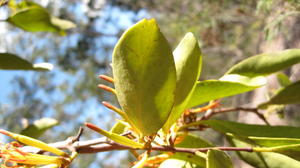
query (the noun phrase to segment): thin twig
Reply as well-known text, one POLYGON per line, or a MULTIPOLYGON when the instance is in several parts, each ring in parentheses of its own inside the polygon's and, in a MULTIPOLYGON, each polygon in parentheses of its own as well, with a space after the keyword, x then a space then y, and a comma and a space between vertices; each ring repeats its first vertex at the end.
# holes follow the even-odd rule
POLYGON ((215 115, 220 114, 226 113, 229 112, 239 111, 250 112, 254 113, 262 120, 268 125, 270 125, 270 124, 264 116, 263 114, 259 113, 257 108, 249 108, 239 107, 235 107, 233 108, 224 108, 217 110, 209 110, 203 115, 204 116, 199 119, 202 120, 206 120, 210 118, 215 115))

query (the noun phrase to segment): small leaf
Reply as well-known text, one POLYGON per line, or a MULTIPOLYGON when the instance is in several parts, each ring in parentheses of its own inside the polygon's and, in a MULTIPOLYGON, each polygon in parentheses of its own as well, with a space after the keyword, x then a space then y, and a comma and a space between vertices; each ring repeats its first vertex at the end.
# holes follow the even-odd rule
POLYGON ((219 80, 209 80, 197 82, 197 85, 188 103, 187 107, 189 108, 197 106, 210 101, 239 94, 253 90, 265 84, 265 78, 261 77, 252 78, 250 79, 246 77, 242 78, 240 75, 238 79, 236 75, 227 75, 225 76, 219 80))
POLYGON ((265 108, 269 105, 280 104, 296 104, 300 103, 300 81, 295 82, 281 89, 268 101, 259 105, 259 108, 265 108))
POLYGON ((39 120, 36 120, 35 122, 24 129, 22 130, 20 134, 34 138, 37 138, 41 136, 44 132, 53 127, 57 125, 58 123, 58 121, 54 119, 50 118, 43 118, 39 120))
POLYGON ((144 145, 134 141, 130 139, 120 135, 110 132, 104 130, 92 124, 88 123, 84 124, 89 128, 101 134, 114 141, 123 145, 124 145, 134 148, 143 148, 144 146, 144 145))
POLYGON ((127 126, 127 125, 124 124, 125 120, 124 122, 119 121, 111 128, 110 132, 117 134, 122 134, 127 126))
POLYGON ((7 53, 0 53, 0 69, 9 70, 29 70, 44 71, 51 70, 53 69, 53 65, 49 63, 46 63, 32 64, 28 61, 20 57, 13 54, 7 53))
POLYGON ((192 33, 187 33, 181 41, 176 48, 173 53, 175 62, 176 70, 177 80, 174 105, 171 113, 165 125, 164 126, 164 130, 168 131, 172 124, 176 122, 176 121, 181 115, 184 111, 191 95, 196 86, 196 82, 200 76, 201 69, 202 65, 202 58, 201 51, 198 44, 197 40, 192 33))
POLYGON ((244 60, 237 64, 232 67, 226 74, 237 74, 252 77, 257 76, 268 75, 275 72, 282 70, 300 62, 300 49, 287 49, 289 50, 284 50, 279 52, 269 53, 262 54, 254 56, 244 60))
POLYGON ((39 5, 34 3, 35 2, 30 2, 25 5, 20 9, 13 15, 8 18, 7 21, 15 26, 20 28, 26 31, 33 32, 47 31, 48 32, 55 32, 59 33, 64 34, 64 30, 76 27, 75 24, 69 21, 60 19, 50 15, 47 10, 39 5))
MULTIPOLYGON (((265 152, 259 153, 255 152, 249 153, 251 152, 237 152, 238 156, 243 160, 256 168, 280 168, 285 167, 292 168, 296 168, 300 167, 300 162, 297 161, 291 158, 281 154, 270 152, 265 152)), ((250 144, 245 143, 239 140, 235 139, 228 138, 228 142, 229 141, 231 145, 238 147, 249 147, 250 144)))
MULTIPOLYGON (((199 148, 211 147, 215 146, 210 143, 195 135, 191 134, 184 135, 179 134, 178 137, 182 137, 184 138, 180 143, 175 145, 176 147, 193 148, 199 148)), ((198 155, 183 153, 176 153, 169 158, 181 159, 179 160, 185 160, 192 164, 196 164, 198 166, 205 168, 206 164, 206 159, 203 157, 201 157, 198 155)), ((201 153, 204 155, 205 155, 205 153, 201 153)))
POLYGON ((283 73, 279 72, 281 73, 277 73, 277 79, 278 81, 282 87, 285 87, 291 84, 291 81, 290 81, 288 76, 283 73))
POLYGON ((127 30, 122 36, 114 49, 112 62, 114 81, 118 100, 122 108, 134 125, 133 127, 137 128, 142 135, 149 135, 157 132, 165 123, 169 115, 174 102, 174 95, 176 84, 176 74, 175 65, 170 47, 167 41, 159 29, 158 25, 154 19, 148 20, 144 19, 139 22, 127 30))
POLYGON ((232 162, 230 158, 225 152, 218 150, 209 150, 207 154, 207 163, 206 161, 207 168, 233 168, 233 166, 232 162))

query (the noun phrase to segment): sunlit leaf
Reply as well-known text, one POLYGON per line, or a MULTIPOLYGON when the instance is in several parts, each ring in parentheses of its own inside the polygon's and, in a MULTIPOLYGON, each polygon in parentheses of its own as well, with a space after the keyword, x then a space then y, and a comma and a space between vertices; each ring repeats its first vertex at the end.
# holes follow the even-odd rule
POLYGON ((7 19, 7 21, 15 26, 20 28, 26 31, 33 32, 38 32, 42 31, 55 32, 59 33, 64 34, 64 30, 76 27, 75 24, 69 21, 60 19, 50 15, 47 10, 39 5, 34 3, 35 2, 31 2, 26 4, 14 14, 7 19))
POLYGON ((230 79, 227 77, 220 80, 209 80, 197 82, 197 85, 188 103, 187 107, 190 108, 208 102, 212 100, 218 99, 235 95, 250 91, 255 89, 265 84, 265 79, 262 77, 258 77, 249 79, 249 82, 244 82, 241 80, 236 80, 236 82, 232 81, 225 81, 230 79))
POLYGON ((119 121, 115 124, 114 125, 111 129, 110 132, 117 134, 122 134, 127 126, 124 124, 124 122, 119 121))
POLYGON ((181 115, 185 109, 189 99, 190 99, 192 93, 196 86, 196 82, 200 75, 202 64, 202 58, 201 51, 198 44, 197 40, 192 33, 187 33, 181 41, 176 48, 173 53, 175 62, 176 70, 177 80, 174 105, 171 113, 165 125, 164 124, 164 128, 167 132, 171 126, 181 115))
POLYGON ((89 128, 101 134, 114 141, 123 145, 124 145, 134 148, 143 148, 144 146, 144 145, 128 138, 124 136, 122 136, 118 134, 106 131, 92 124, 88 123, 84 124, 89 128))
POLYGON ((300 49, 290 49, 286 50, 272 53, 266 53, 254 56, 244 60, 237 64, 232 67, 227 73, 228 74, 237 74, 252 77, 257 76, 268 75, 275 72, 282 70, 300 62, 300 49))
POLYGON ((207 154, 207 163, 206 161, 207 168, 233 168, 233 166, 232 162, 230 158, 225 152, 218 150, 209 150, 207 154))
POLYGON ((57 125, 58 123, 58 121, 52 118, 44 118, 34 121, 34 123, 29 125, 24 129, 22 130, 20 134, 28 136, 33 138, 37 138, 41 136, 44 132, 53 127, 57 125))
POLYGON ((117 97, 122 109, 128 116, 136 128, 144 135, 149 135, 158 131, 164 124, 168 117, 174 102, 174 93, 176 86, 176 74, 175 65, 170 47, 167 41, 160 31, 156 22, 154 19, 148 20, 144 19, 139 22, 127 30, 121 37, 114 50, 112 63, 113 67, 114 82, 117 94, 117 97))
POLYGON ((53 66, 52 64, 48 63, 43 63, 33 64, 26 60, 20 57, 13 54, 7 53, 0 53, 0 69, 9 70, 30 70, 43 71, 52 70, 53 66))
POLYGON ((298 81, 296 82, 291 84, 279 90, 275 95, 270 98, 270 100, 260 105, 259 104, 259 108, 265 108, 269 105, 280 104, 296 104, 300 103, 300 81, 298 81))

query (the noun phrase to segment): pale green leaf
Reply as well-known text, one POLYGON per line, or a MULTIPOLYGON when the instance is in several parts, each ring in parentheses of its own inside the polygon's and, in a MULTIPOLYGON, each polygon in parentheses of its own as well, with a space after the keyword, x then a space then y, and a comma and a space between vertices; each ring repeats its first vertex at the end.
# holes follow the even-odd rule
POLYGON ((266 102, 259 105, 259 108, 265 108, 269 105, 280 104, 299 104, 300 102, 300 81, 298 81, 296 82, 291 84, 283 88, 282 88, 273 96, 266 102))
POLYGON ((34 121, 34 123, 29 125, 24 129, 22 130, 20 134, 31 137, 36 139, 40 137, 44 132, 53 127, 57 125, 58 123, 58 121, 52 118, 44 118, 34 121))
POLYGON ((231 160, 229 156, 224 152, 220 150, 209 150, 207 154, 207 163, 206 161, 207 168, 233 168, 233 165, 231 160))
POLYGON ((48 11, 44 8, 39 5, 34 3, 35 2, 30 2, 25 5, 21 8, 15 13, 7 19, 7 21, 15 26, 20 28, 26 31, 33 32, 38 32, 42 31, 53 32, 64 34, 64 30, 76 27, 75 24, 69 21, 60 19, 50 15, 48 11))
POLYGON ((115 133, 109 132, 102 129, 98 127, 93 127, 93 130, 114 141, 123 145, 124 145, 134 148, 143 148, 144 146, 144 145, 128 138, 115 133))
POLYGON ((252 77, 257 76, 268 75, 275 72, 282 70, 300 62, 300 49, 287 49, 289 50, 278 51, 280 52, 266 53, 254 56, 244 60, 237 64, 232 67, 227 73, 228 74, 237 74, 252 77))
POLYGON ((176 122, 176 121, 181 115, 185 109, 189 99, 190 99, 192 93, 196 86, 196 82, 200 75, 202 64, 202 58, 201 51, 198 44, 197 40, 192 33, 187 33, 181 41, 176 48, 173 53, 175 62, 176 70, 177 80, 174 105, 171 113, 165 125, 164 126, 164 130, 168 131, 172 124, 176 122))
POLYGON ((218 99, 235 95, 250 91, 255 89, 265 84, 265 78, 261 77, 257 77, 249 79, 250 78, 244 77, 240 77, 242 76, 236 77, 239 75, 227 75, 225 76, 219 80, 209 80, 197 82, 197 85, 188 103, 187 107, 190 108, 208 102, 212 100, 218 99))
POLYGON ((136 128, 144 135, 149 135, 157 132, 165 123, 168 117, 174 102, 174 94, 176 87, 176 70, 171 49, 167 41, 159 29, 158 25, 154 19, 148 20, 144 19, 139 22, 127 30, 121 37, 114 50, 112 63, 114 80, 118 100, 123 110, 128 116, 136 128))
POLYGON ((291 81, 290 81, 288 76, 281 72, 280 72, 276 74, 277 78, 277 79, 279 83, 282 87, 285 87, 291 84, 291 81))
POLYGON ((0 53, 0 69, 9 70, 30 70, 43 71, 52 70, 53 66, 52 64, 48 63, 43 63, 33 64, 26 60, 20 57, 13 54, 7 53, 0 53))
POLYGON ((123 120, 123 122, 121 121, 119 121, 115 124, 114 125, 111 129, 110 132, 117 134, 122 134, 127 126, 126 125, 123 120))

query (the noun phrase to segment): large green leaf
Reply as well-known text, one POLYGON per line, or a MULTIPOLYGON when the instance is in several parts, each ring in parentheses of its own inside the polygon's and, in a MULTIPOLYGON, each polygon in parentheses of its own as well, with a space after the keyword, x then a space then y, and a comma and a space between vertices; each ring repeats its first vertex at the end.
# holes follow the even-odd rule
POLYGON ((39 5, 32 2, 25 4, 24 7, 20 9, 13 15, 8 18, 7 21, 12 24, 26 31, 33 32, 46 31, 51 32, 55 32, 59 33, 64 34, 64 30, 76 27, 75 24, 69 21, 60 19, 50 15, 47 10, 39 5))
POLYGON ((265 108, 269 105, 280 104, 296 104, 300 103, 300 81, 295 82, 281 89, 268 101, 258 106, 261 108, 265 108))
POLYGON ((24 129, 22 130, 20 134, 31 137, 36 139, 40 137, 44 132, 53 127, 57 125, 58 123, 58 121, 54 119, 50 118, 44 118, 34 121, 34 123, 29 125, 24 129))
POLYGON ((232 162, 230 158, 225 152, 218 150, 209 150, 207 154, 207 163, 206 161, 207 168, 233 168, 233 166, 232 162))
MULTIPOLYGON (((299 168, 300 166, 300 162, 297 161, 287 156, 281 154, 270 152, 264 152, 260 153, 254 152, 237 152, 238 156, 243 160, 256 168, 281 168, 285 167, 292 168, 299 168)), ((228 142, 229 141, 231 145, 238 147, 247 147, 251 145, 239 140, 230 138, 228 138, 228 142)))
POLYGON ((176 89, 175 96, 175 102, 171 113, 164 127, 167 132, 171 126, 181 115, 185 109, 189 99, 192 93, 196 86, 196 82, 200 75, 202 64, 202 58, 201 51, 198 44, 197 40, 192 33, 187 33, 176 48, 173 53, 175 62, 177 79, 176 89))
POLYGON ((7 53, 0 53, 0 69, 9 70, 34 70, 38 71, 47 70, 51 70, 53 67, 53 65, 49 63, 43 63, 33 64, 26 60, 20 57, 13 54, 7 53))
POLYGON ((167 41, 159 29, 158 25, 154 19, 148 20, 144 19, 139 22, 127 30, 122 36, 114 49, 112 62, 113 66, 114 83, 115 85, 118 100, 123 110, 128 116, 136 128, 144 135, 149 135, 158 131, 165 123, 169 115, 174 102, 174 94, 176 87, 176 70, 171 49, 167 41))
MULTIPOLYGON (((236 82, 232 81, 227 81, 226 82, 224 77, 223 79, 224 81, 220 80, 209 80, 197 82, 197 85, 188 103, 187 107, 190 108, 210 101, 213 100, 222 98, 239 94, 253 90, 265 84, 265 79, 262 77, 257 77, 249 79, 245 76, 244 79, 246 78, 250 81, 244 82, 241 80, 237 80, 236 82)), ((226 76, 226 80, 229 80, 228 76, 226 76)))
POLYGON ((300 49, 288 49, 290 50, 286 50, 272 53, 267 53, 254 56, 244 60, 237 64, 232 67, 227 73, 228 74, 237 74, 251 77, 264 75, 268 75, 275 72, 282 70, 300 62, 300 49))

